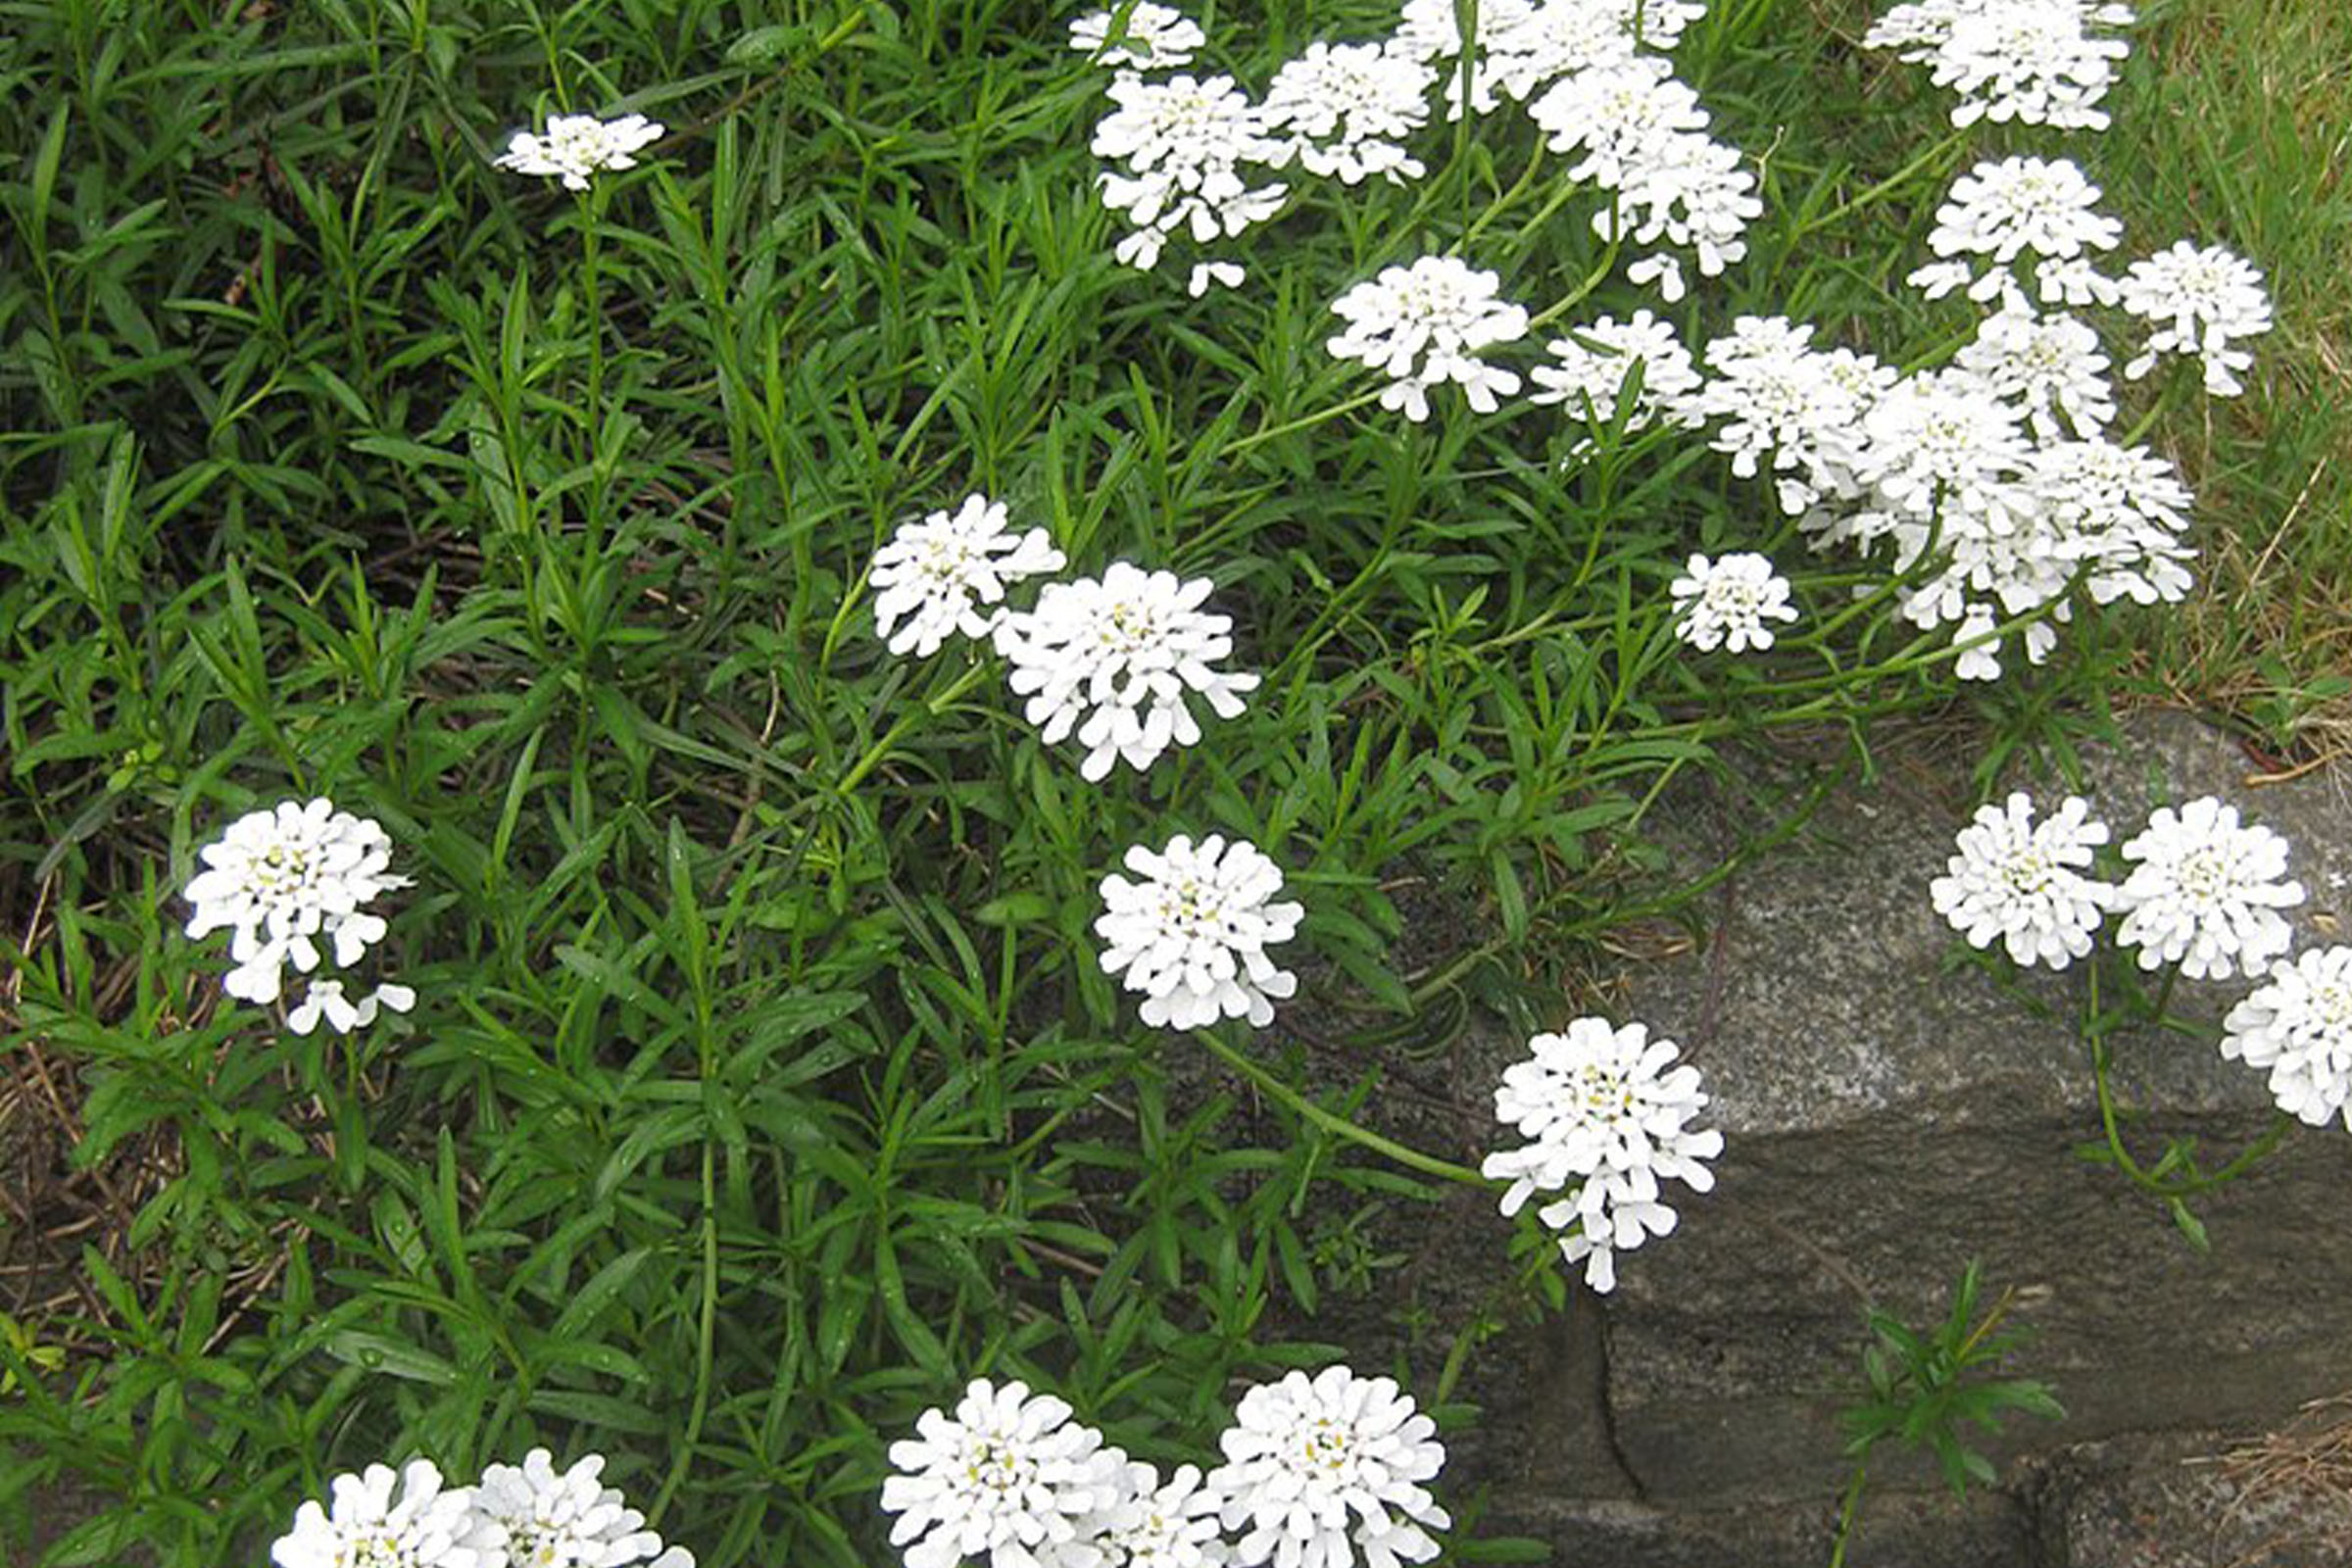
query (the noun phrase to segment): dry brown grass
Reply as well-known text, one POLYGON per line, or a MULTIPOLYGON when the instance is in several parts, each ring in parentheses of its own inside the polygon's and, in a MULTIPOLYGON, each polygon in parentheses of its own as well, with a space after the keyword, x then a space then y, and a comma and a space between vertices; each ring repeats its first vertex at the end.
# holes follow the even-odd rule
POLYGON ((2219 1456, 2220 1473, 2235 1494, 2224 1526, 2238 1518, 2257 1517, 2273 1520, 2257 1546, 2233 1559, 2228 1568, 2245 1568, 2261 1562, 2334 1561, 2352 1554, 2352 1394, 2311 1402, 2292 1424, 2219 1456))

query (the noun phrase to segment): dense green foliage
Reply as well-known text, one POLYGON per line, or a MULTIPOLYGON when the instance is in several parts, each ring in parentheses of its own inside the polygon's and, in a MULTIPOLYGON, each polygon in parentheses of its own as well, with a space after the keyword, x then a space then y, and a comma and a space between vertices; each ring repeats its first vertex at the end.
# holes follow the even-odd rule
MULTIPOLYGON (((1330 1357, 1311 1322, 1331 1293, 1384 1293, 1361 1216, 1432 1186, 1277 1102, 1244 1099, 1193 1042, 1145 1030, 1095 962, 1096 884, 1129 843, 1223 830, 1273 855, 1309 909, 1297 960, 1356 1103, 1387 1041, 1441 1046, 1467 991, 1542 1019, 1572 945, 1687 898, 1642 831, 1669 782, 1782 725, 1859 754, 1868 718, 1949 702, 1948 649, 1917 645, 1849 561, 1793 572, 1808 618, 1766 660, 1694 657, 1671 637, 1665 585, 1693 549, 1799 550, 1765 497, 1692 438, 1650 431, 1564 464, 1584 430, 1542 408, 1405 426, 1323 351, 1332 296, 1381 264, 1460 242, 1539 312, 1606 272, 1591 206, 1520 122, 1431 137, 1426 185, 1313 194, 1261 242, 1250 284, 1207 303, 1113 265, 1085 142, 1102 89, 1045 7, 995 0, 589 0, 566 9, 485 0, 136 5, 11 4, 0 31, 0 550, 5 748, 0 906, 22 953, 11 1028, 78 1076, 89 1164, 135 1144, 169 1151, 127 1229, 133 1274, 84 1255, 105 1314, 30 1327, 82 1352, 51 1370, 0 1335, 0 1529, 66 1472, 120 1492, 70 1560, 251 1561, 328 1473, 421 1449, 458 1474, 535 1443, 612 1453, 612 1477, 706 1562, 876 1562, 882 1444, 976 1371, 1030 1372, 1141 1455, 1200 1458, 1240 1376, 1330 1357), (1261 691, 1197 747, 1094 787, 1033 735, 988 655, 887 656, 860 576, 894 524, 976 489, 1004 498, 1091 573, 1119 558, 1213 578, 1261 691), (178 935, 194 848, 251 806, 314 792, 386 824, 409 877, 386 953, 422 999, 413 1019, 342 1047, 219 996, 219 950, 178 935), (581 197, 490 167, 506 131, 558 108, 641 110, 673 128, 645 168, 581 197), (1473 920, 1399 948, 1398 878, 1473 920)), ((1942 105, 1793 0, 1722 0, 1677 57, 1727 137, 1761 157, 1767 212, 1750 260, 1675 311, 1694 338, 1743 313, 1788 314, 1906 364, 1950 352, 1967 318, 1893 297, 1945 175, 2030 135, 1947 141, 1942 105)), ((1391 7, 1292 1, 1210 30, 1250 85, 1305 39, 1379 31, 1391 7)), ((1978 697, 2014 742, 2103 684, 2113 646, 2088 633, 2031 691, 1978 697)), ((1420 1392, 1443 1407, 1476 1321, 1431 1329, 1420 1392)), ((1526 1270, 1497 1247, 1498 1312, 1557 1297, 1541 1248, 1526 1270)), ((1296 1037, 1250 1044, 1263 1070, 1302 1078, 1296 1037)), ((1602 280, 1581 308, 1634 310, 1640 292, 1602 280)))

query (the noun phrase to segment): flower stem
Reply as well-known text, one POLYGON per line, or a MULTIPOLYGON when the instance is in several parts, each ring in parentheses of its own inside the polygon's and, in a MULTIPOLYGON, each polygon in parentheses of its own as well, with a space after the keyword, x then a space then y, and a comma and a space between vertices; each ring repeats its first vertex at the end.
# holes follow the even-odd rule
POLYGON ((1532 335, 1580 303, 1613 272, 1620 249, 1620 241, 1614 229, 1596 266, 1570 293, 1531 318, 1527 332, 1532 335))
POLYGON ((1473 104, 1478 51, 1474 42, 1479 36, 1480 0, 1454 0, 1456 34, 1462 42, 1456 69, 1460 98, 1454 125, 1454 145, 1451 169, 1465 229, 1470 223, 1471 193, 1469 153, 1476 124, 1476 114, 1473 104))
POLYGON ((906 711, 843 777, 835 787, 835 794, 847 796, 884 760, 901 739, 923 719, 936 715, 956 701, 974 685, 986 671, 987 665, 976 662, 958 674, 945 690, 927 699, 918 707, 906 711))
POLYGON ((1942 160, 1965 143, 1969 132, 1961 128, 1933 144, 1892 174, 1827 213, 1801 222, 1792 238, 1799 239, 1884 198, 1897 190, 1922 171, 1942 160))
POLYGON ((1490 1186, 1486 1178, 1469 1168, 1412 1149, 1363 1127, 1322 1106, 1209 1030, 1197 1030, 1194 1037, 1294 1112, 1324 1131, 1368 1148, 1408 1168, 1446 1180, 1481 1187, 1490 1186))
MULTIPOLYGON (((2135 1186, 2168 1203, 2211 1192, 2237 1178, 2275 1151, 2294 1122, 2285 1111, 2277 1112, 2265 1132, 2220 1169, 2210 1173, 2198 1172, 2192 1160, 2188 1175, 2171 1179, 2142 1165, 2131 1152, 2123 1137, 2120 1108, 2110 1081, 2112 1057, 2098 1024, 2098 965, 2090 966, 2088 1008, 2083 1035, 2089 1049, 2094 1084, 2103 1134, 2114 1163, 2135 1186)), ((2153 1008, 2151 1024, 2161 1028, 2166 1006, 2180 973, 2178 964, 2169 968, 2153 1008)))
POLYGON ((601 466, 601 434, 604 424, 605 353, 600 272, 600 216, 605 187, 593 181, 589 190, 580 194, 578 206, 582 242, 584 317, 588 339, 588 378, 585 413, 588 462, 590 473, 586 520, 592 557, 602 539, 605 505, 605 487, 601 466))
POLYGON ((1227 444, 1223 452, 1228 456, 1249 450, 1275 438, 1318 425, 1378 401, 1385 388, 1360 394, 1333 407, 1275 425, 1262 428, 1227 444))
POLYGON ((1859 1507, 1866 1485, 1869 1451, 1865 1449, 1858 1459, 1853 1473, 1841 1494, 1838 1527, 1828 1568, 1842 1568, 1851 1535, 1858 1517, 1859 1507))
POLYGON ((1544 161, 1543 146, 1539 144, 1522 174, 1501 196, 1475 219, 1469 221, 1454 248, 1454 254, 1459 255, 1488 227, 1497 220, 1534 186, 1544 161))

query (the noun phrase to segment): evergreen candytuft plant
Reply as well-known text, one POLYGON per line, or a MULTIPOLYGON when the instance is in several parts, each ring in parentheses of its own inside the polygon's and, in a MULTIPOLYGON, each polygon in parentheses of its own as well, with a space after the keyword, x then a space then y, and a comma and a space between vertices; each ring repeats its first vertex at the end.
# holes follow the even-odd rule
MULTIPOLYGON (((1474 1476, 1435 1483, 1479 1346, 1508 1322, 1637 1270, 1723 1151, 1696 1069, 1642 1028, 1584 1015, 1559 979, 1606 932, 1677 913, 1800 819, 1821 779, 1793 786, 1750 843, 1678 881, 1650 831, 1684 777, 1751 781, 1744 749, 1826 735, 1825 776, 1871 761, 1875 721, 1975 697, 2007 724, 2102 699, 2122 638, 2192 592, 2197 483, 2297 493, 2230 415, 2208 464, 2170 438, 2274 380, 2272 223, 2189 239, 2146 157, 2055 158, 2058 131, 2131 125, 2140 67, 2125 7, 2061 0, 1940 0, 1887 10, 1861 59, 1792 0, 1326 0, 1253 16, 808 0, 554 7, 452 0, 433 6, 20 7, 0 43, 0 428, 1 914, 0 1053, 103 1205, 1 1221, 0 1538, 63 1477, 108 1494, 47 1548, 53 1561, 500 1561, 1300 1565, 1487 1557, 1474 1476), (1399 1260, 1432 1202, 1461 1187, 1517 1210, 1469 1311, 1399 1260), (1499 1003, 1531 1045, 1498 1088, 1448 1051, 1471 1008, 1499 1003), (1522 1143, 1442 1114, 1491 1097, 1522 1143)), ((2126 940, 2222 973, 2284 956, 2265 893, 2215 916, 2175 844, 2097 896, 2078 850, 2015 816, 1955 871, 1970 940, 2056 966, 2128 904, 2126 940)), ((2243 1000, 2223 1048, 2270 1072, 2285 1117, 2342 1111, 2334 959, 2311 954, 2243 1000)), ((1886 1401, 1965 1422, 1992 1329, 1885 1342, 1886 1401)), ((2095 1054, 2113 1156, 2176 1204, 2205 1177, 2184 1153, 2134 1166, 2095 1054)))

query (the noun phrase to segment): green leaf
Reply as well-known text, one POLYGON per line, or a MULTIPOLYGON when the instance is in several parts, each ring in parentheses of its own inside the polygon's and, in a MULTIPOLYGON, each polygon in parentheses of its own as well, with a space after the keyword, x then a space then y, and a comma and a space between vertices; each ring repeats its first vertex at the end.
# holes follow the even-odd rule
POLYGON ((60 94, 32 163, 27 223, 31 251, 37 256, 47 253, 49 220, 54 202, 56 186, 71 119, 72 98, 60 94))
POLYGON ((2204 1224, 2181 1198, 2174 1197, 2168 1200, 2168 1211, 2177 1228, 2193 1249, 2200 1252, 2210 1252, 2210 1241, 2204 1224))
POLYGON ((595 984, 606 996, 650 1012, 670 1028, 682 1033, 689 1027, 686 1018, 672 1004, 656 994, 627 969, 604 956, 567 945, 559 945, 554 952, 560 963, 595 984))
POLYGON ((457 1385, 460 1375, 456 1367, 446 1359, 401 1338, 359 1329, 343 1329, 327 1337, 322 1348, 335 1358, 373 1374, 379 1374, 445 1388, 457 1385))
POLYGON ((812 37, 811 30, 805 25, 769 24, 757 27, 744 34, 728 47, 725 56, 727 64, 754 70, 767 68, 787 55, 794 53, 812 37))

